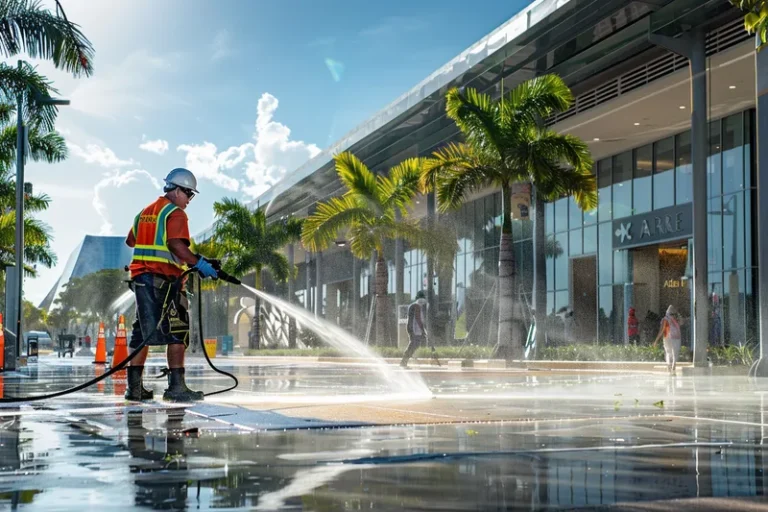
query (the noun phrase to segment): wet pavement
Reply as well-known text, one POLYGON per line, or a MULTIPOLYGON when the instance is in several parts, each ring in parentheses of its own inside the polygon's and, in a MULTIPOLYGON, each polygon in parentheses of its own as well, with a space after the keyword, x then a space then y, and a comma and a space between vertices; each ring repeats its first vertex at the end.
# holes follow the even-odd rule
MULTIPOLYGON (((0 510, 133 510, 137 509, 196 510, 246 508, 260 510, 767 510, 763 447, 768 421, 765 416, 768 385, 741 377, 670 377, 658 374, 618 374, 464 370, 426 367, 407 371, 420 373, 434 396, 388 394, 389 386, 370 365, 293 363, 217 359, 217 364, 239 376, 239 389, 193 406, 172 406, 159 402, 132 405, 121 399, 125 382, 111 379, 84 392, 52 400, 19 405, 0 404, 0 510)), ((42 393, 62 389, 102 371, 87 361, 42 357, 40 363, 1 377, 4 396, 42 393)), ((229 382, 192 359, 187 377, 192 388, 213 391, 225 388, 229 382)), ((158 394, 164 381, 148 381, 158 394)), ((146 373, 159 374, 159 359, 146 373)))

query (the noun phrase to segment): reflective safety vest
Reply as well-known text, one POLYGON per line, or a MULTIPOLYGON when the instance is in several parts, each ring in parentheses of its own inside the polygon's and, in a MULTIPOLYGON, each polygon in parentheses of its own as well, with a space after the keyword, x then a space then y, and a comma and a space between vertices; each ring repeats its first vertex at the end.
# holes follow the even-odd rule
POLYGON ((133 256, 130 267, 132 276, 142 272, 138 270, 144 267, 152 270, 152 273, 158 273, 171 277, 177 277, 183 272, 182 264, 178 262, 167 246, 167 238, 166 227, 168 216, 178 208, 168 198, 160 197, 159 199, 147 207, 135 217, 132 230, 135 241, 133 256))

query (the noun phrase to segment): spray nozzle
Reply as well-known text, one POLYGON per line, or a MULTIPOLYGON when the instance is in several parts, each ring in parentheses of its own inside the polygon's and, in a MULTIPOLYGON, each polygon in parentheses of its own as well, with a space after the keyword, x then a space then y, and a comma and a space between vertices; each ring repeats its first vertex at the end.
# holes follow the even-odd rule
POLYGON ((240 280, 233 276, 227 273, 222 270, 222 265, 221 260, 215 259, 210 259, 206 258, 214 269, 216 270, 218 275, 217 278, 231 284, 238 285, 242 284, 240 280))

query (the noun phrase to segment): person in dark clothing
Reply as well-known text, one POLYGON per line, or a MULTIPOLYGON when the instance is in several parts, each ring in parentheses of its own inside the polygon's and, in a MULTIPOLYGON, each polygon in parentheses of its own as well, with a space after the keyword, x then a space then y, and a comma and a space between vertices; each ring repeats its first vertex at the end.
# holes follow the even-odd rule
POLYGON ((401 367, 407 367, 408 362, 418 348, 425 343, 427 335, 425 324, 426 295, 422 290, 416 293, 416 301, 410 305, 408 311, 407 330, 409 337, 409 344, 400 363, 401 367))

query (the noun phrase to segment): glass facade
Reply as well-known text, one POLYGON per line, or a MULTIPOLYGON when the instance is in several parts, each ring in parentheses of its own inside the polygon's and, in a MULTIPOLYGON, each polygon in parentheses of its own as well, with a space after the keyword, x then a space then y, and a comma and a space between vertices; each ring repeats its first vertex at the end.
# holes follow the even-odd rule
MULTIPOLYGON (((684 321, 684 338, 690 325, 691 313, 689 284, 690 262, 686 259, 690 249, 684 241, 641 250, 613 250, 612 220, 691 202, 693 190, 690 130, 601 160, 596 163, 598 190, 597 228, 584 228, 594 214, 581 212, 573 201, 567 198, 556 201, 545 208, 547 233, 562 252, 547 261, 548 312, 552 318, 567 308, 574 310, 574 302, 592 293, 596 293, 597 339, 603 342, 620 343, 624 341, 626 321, 625 312, 628 306, 653 305, 636 311, 641 324, 646 319, 658 327, 657 315, 663 316, 667 300, 680 302, 679 311, 684 321), (574 262, 589 257, 595 258, 597 263, 596 290, 574 289, 574 262), (658 267, 654 274, 648 276, 643 269, 649 265, 658 267), (681 288, 674 293, 664 288, 681 288), (659 292, 649 290, 658 285, 659 292)), ((712 344, 732 344, 755 340, 756 298, 753 294, 755 273, 753 253, 752 199, 754 192, 753 163, 754 111, 746 111, 710 123, 709 152, 707 168, 708 263, 711 307, 710 336, 712 344)), ((574 322, 592 325, 593 319, 576 317, 574 322)), ((571 335, 571 341, 595 341, 571 335)), ((594 329, 586 328, 581 333, 591 333, 594 329)))

